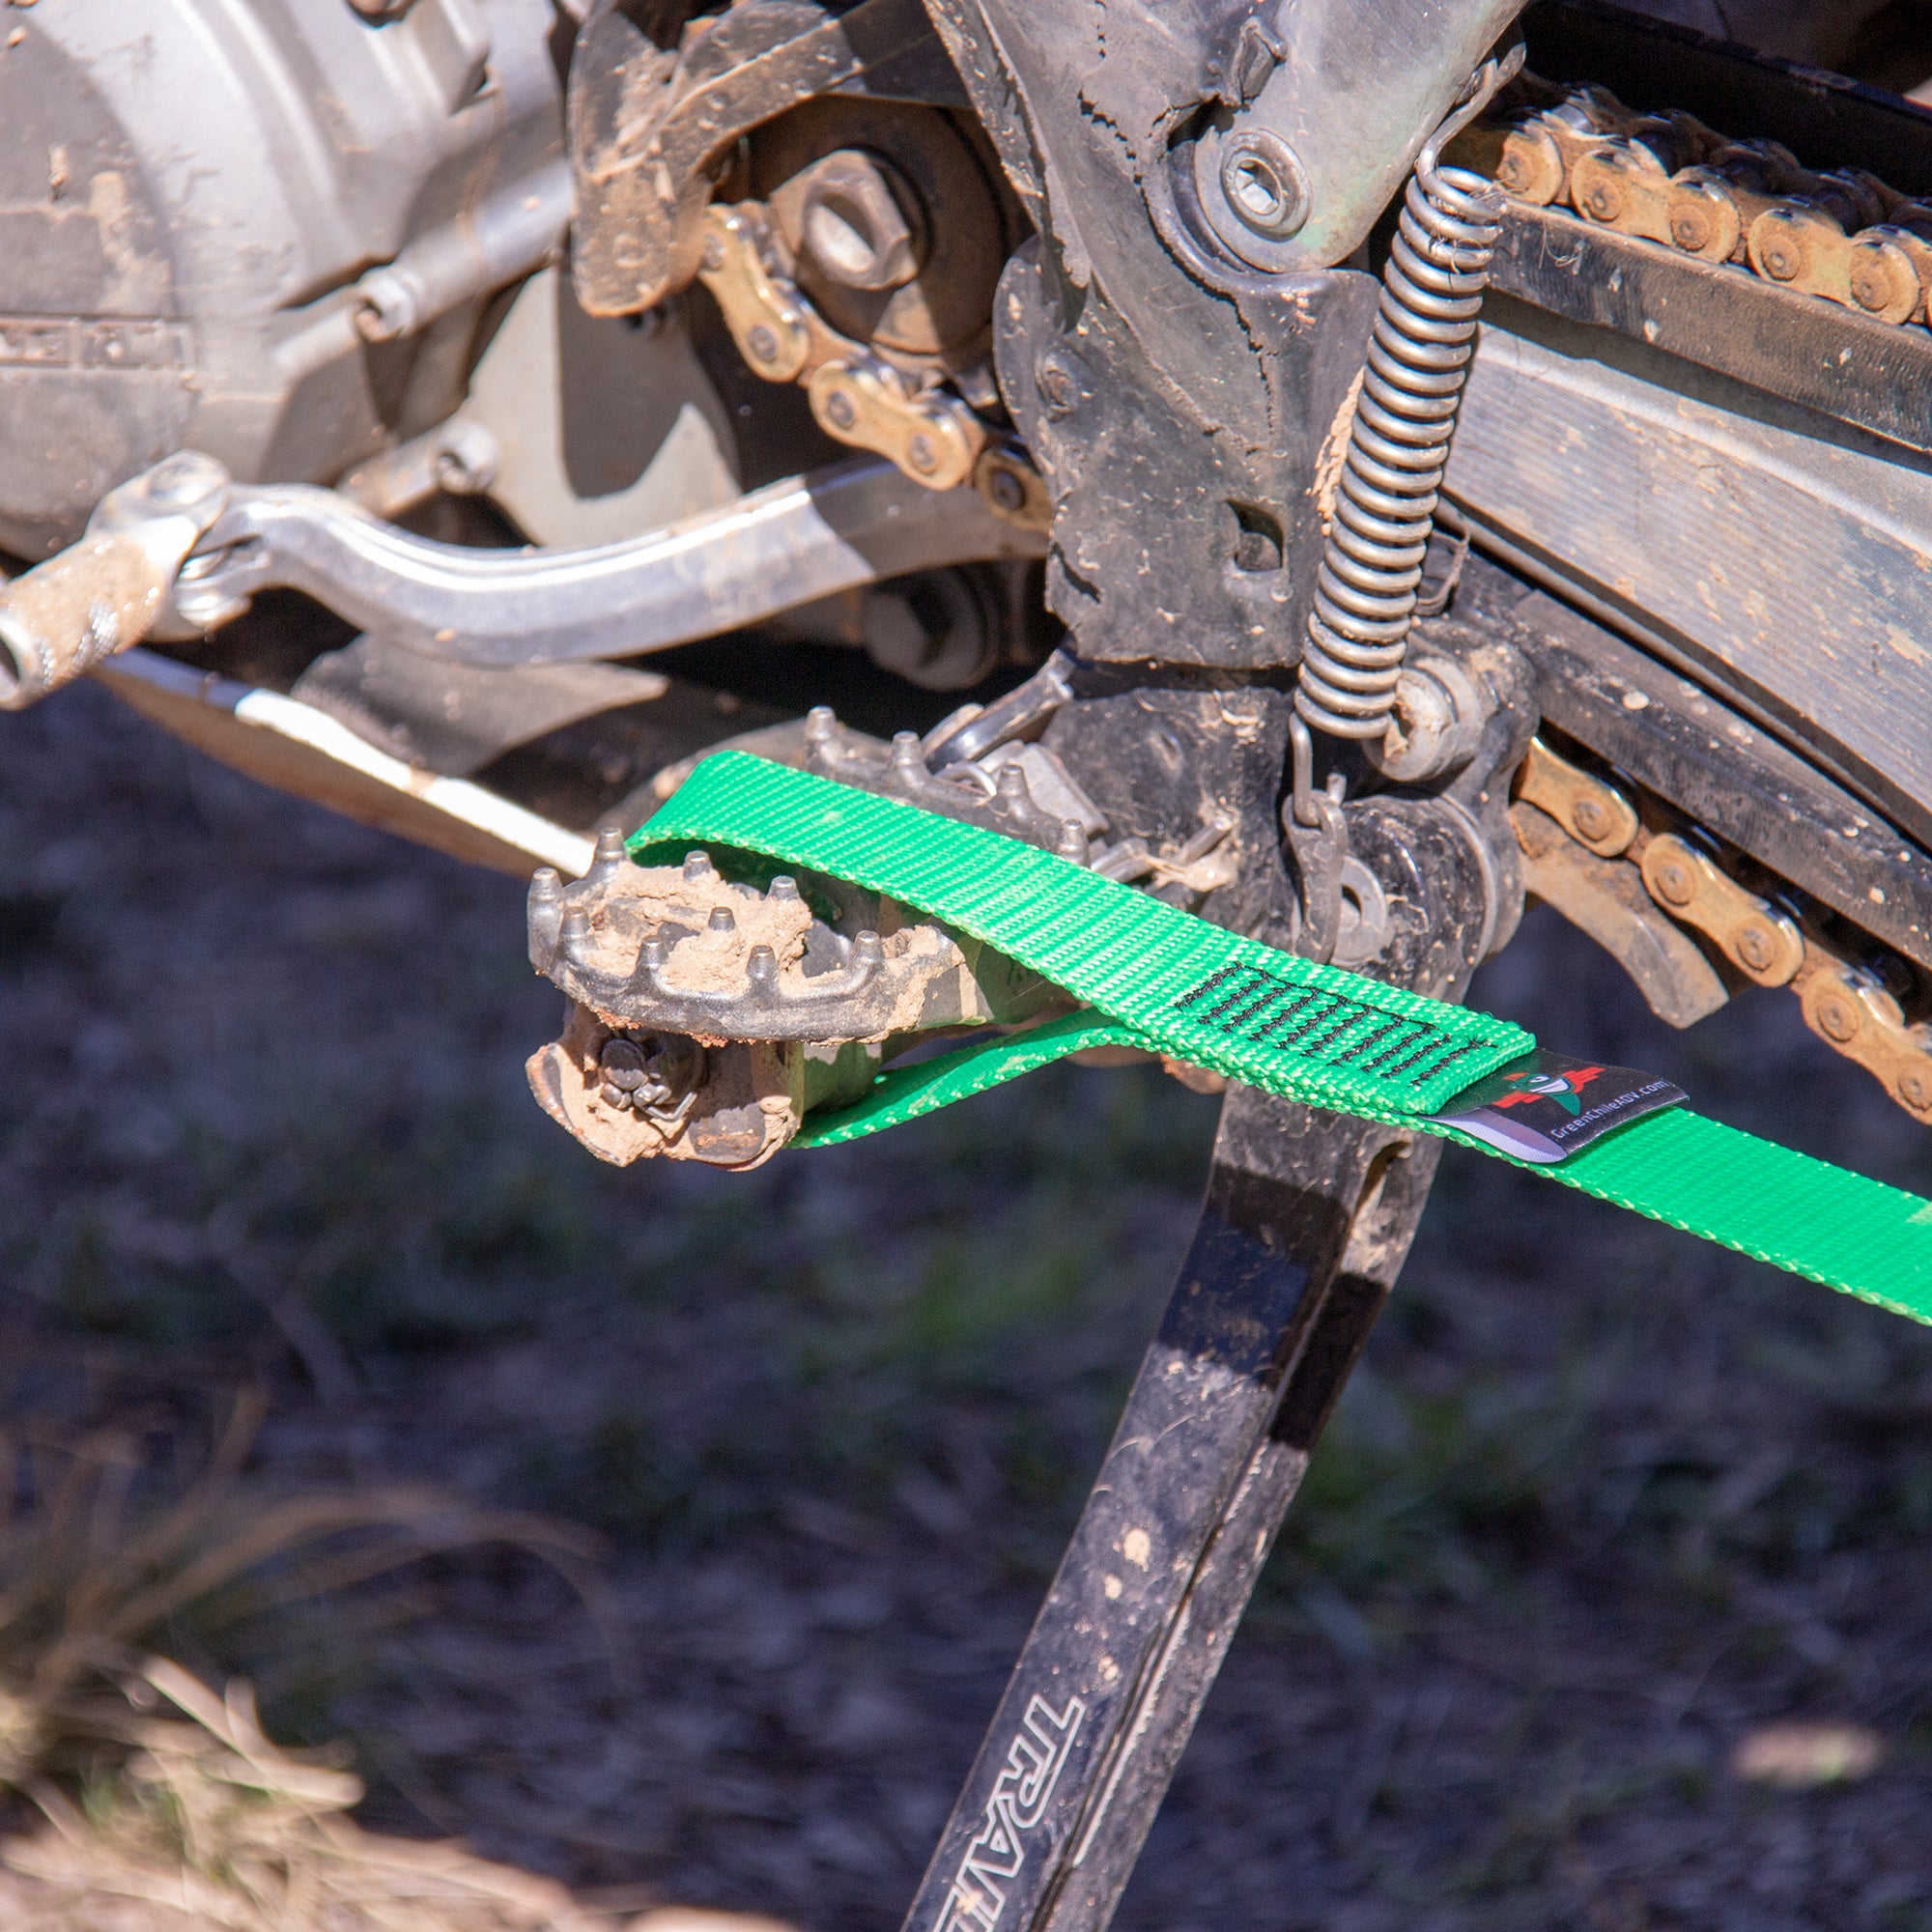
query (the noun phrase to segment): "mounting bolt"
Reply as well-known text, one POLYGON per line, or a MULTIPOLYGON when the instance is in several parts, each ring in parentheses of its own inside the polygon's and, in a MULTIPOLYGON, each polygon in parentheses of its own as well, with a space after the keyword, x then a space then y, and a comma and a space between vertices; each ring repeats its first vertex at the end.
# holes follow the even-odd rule
POLYGON ((1285 240, 1294 235, 1305 223, 1311 211, 1312 192, 1306 173, 1294 152, 1278 135, 1264 128, 1245 128, 1231 134, 1223 144, 1220 160, 1220 184, 1227 205, 1243 226, 1268 240, 1285 240))
POLYGON ((923 474, 930 474, 939 467, 939 455, 930 437, 921 431, 911 437, 907 445, 907 459, 913 469, 923 474))
POLYGON ((850 289, 881 293, 903 287, 918 275, 923 251, 923 212, 912 189, 888 163, 862 150, 844 149, 827 155, 785 184, 779 196, 795 201, 798 237, 804 254, 821 276, 850 289))
POLYGON ((1009 515, 1016 515, 1026 507, 1027 494, 1023 481, 1013 470, 1003 466, 995 466, 988 469, 985 485, 986 493, 994 507, 1009 515))
POLYGON ((748 344, 754 358, 760 362, 771 363, 777 359, 780 347, 777 336, 767 325, 757 324, 751 328, 748 335, 748 344))
POLYGON ((823 408, 826 415, 836 428, 849 432, 857 422, 858 412, 850 393, 843 388, 831 388, 826 391, 823 408))

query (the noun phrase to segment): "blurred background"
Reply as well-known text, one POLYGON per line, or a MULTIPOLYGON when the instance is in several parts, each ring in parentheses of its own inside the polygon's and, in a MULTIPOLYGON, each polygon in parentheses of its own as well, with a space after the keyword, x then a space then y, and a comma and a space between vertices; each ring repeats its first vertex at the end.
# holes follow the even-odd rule
MULTIPOLYGON (((49 1860, 48 1797, 110 1823, 145 1692, 126 1660, 157 1653, 214 1688, 245 1675, 286 1760, 361 1778, 368 1842, 465 1836, 482 1857, 569 1885, 589 1914, 681 1903, 767 1914, 818 1932, 890 1932, 901 1912, 1074 1517, 1191 1229, 1216 1106, 1151 1070, 1057 1069, 872 1142, 784 1156, 746 1179, 690 1166, 600 1167, 536 1111, 521 1062, 553 1032, 558 996, 527 970, 520 889, 258 789, 81 689, 0 725, 0 1437, 14 1524, 0 1550, 0 1770, 14 1788, 12 1923, 49 1860), (119 1670, 122 1716, 97 1708, 119 1670)), ((1314 1468, 1121 1914, 1133 1932, 1931 1927, 1932 1334, 1453 1149, 1406 1274, 1314 1468)), ((1473 995, 1561 1047, 1667 1073, 1707 1112, 1918 1190, 1932 1188, 1928 1141, 1861 1073, 1810 1039, 1789 999, 1752 991, 1689 1036, 1664 1031, 1591 945, 1541 911, 1473 995)), ((205 1719, 244 1758, 245 1698, 205 1719)))

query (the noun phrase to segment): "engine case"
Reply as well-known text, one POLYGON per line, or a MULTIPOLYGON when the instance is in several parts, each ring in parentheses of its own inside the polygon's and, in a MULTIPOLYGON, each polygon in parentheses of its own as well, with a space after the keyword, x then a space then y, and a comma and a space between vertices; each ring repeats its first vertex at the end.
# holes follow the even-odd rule
POLYGON ((343 0, 66 0, 8 13, 0 60, 0 548, 35 559, 72 540, 105 491, 180 447, 206 449, 241 480, 330 481, 352 463, 438 420, 461 400, 483 303, 471 298, 402 340, 365 343, 355 325, 355 278, 427 236, 465 234, 477 215, 561 165, 561 59, 570 23, 550 0, 414 0, 366 14, 343 0))

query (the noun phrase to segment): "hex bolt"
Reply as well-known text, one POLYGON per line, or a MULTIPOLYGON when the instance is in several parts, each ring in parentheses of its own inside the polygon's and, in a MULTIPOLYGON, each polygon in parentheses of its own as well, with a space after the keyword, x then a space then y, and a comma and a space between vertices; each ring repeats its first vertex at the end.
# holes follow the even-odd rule
POLYGON ((683 862, 682 876, 687 884, 700 883, 712 877, 715 869, 707 852, 700 849, 688 852, 683 862))
POLYGON ((1001 801, 1010 805, 1019 805, 1030 800, 1030 792, 1024 772, 1017 759, 1009 759, 999 766, 996 778, 996 793, 1001 801))
POLYGON ((1306 173, 1293 149, 1271 130, 1257 128, 1238 130, 1226 139, 1221 156, 1220 183, 1228 207, 1244 227, 1268 240, 1288 240, 1305 224, 1311 209, 1311 190, 1306 173))
POLYGON ((554 867, 542 865, 532 873, 528 899, 532 907, 556 905, 562 901, 562 884, 559 872, 554 867))
POLYGON ((588 952, 590 933, 588 918, 582 907, 571 907, 564 912, 559 930, 559 947, 565 958, 572 963, 580 963, 582 956, 588 952))
POLYGON ((762 363, 772 363, 778 358, 780 345, 776 334, 767 325, 757 324, 751 328, 748 335, 748 344, 754 358, 762 363))
POLYGON ((918 734, 908 730, 895 733, 892 745, 892 763, 895 770, 901 773, 916 771, 923 776, 925 769, 923 749, 918 734))
POLYGON ((851 289, 882 293, 904 286, 919 274, 925 222, 917 195, 890 164, 863 150, 846 148, 822 156, 786 185, 783 194, 796 197, 798 231, 803 252, 821 276, 851 289))
POLYGON ((877 932, 867 929, 857 934, 853 942, 851 956, 855 964, 862 967, 874 968, 883 964, 884 957, 882 940, 877 932))
POLYGON ((660 972, 668 963, 670 948, 662 938, 652 937, 644 942, 639 953, 639 967, 648 973, 660 972))
POLYGON ((1074 820, 1063 820, 1061 824, 1060 833, 1054 849, 1058 855, 1083 867, 1087 865, 1089 857, 1089 840, 1082 827, 1074 820))
POLYGON ((1612 829, 1611 816, 1602 802, 1594 796, 1584 795, 1575 801, 1572 810, 1573 825, 1585 840, 1599 839, 1607 837, 1612 829))
POLYGON ((1656 878, 1659 891, 1670 904, 1681 907, 1690 904, 1696 895, 1696 884, 1690 870, 1678 860, 1666 860, 1657 867, 1656 878))
POLYGON ((796 881, 792 876, 781 874, 772 878, 767 896, 770 901, 784 904, 798 903, 802 897, 796 881))
POLYGON ((714 933, 726 934, 736 932, 736 923, 730 907, 722 905, 712 908, 707 923, 708 930, 714 933))
POLYGON ((829 745, 837 736, 838 724, 834 710, 830 706, 818 705, 809 710, 805 723, 805 739, 808 746, 816 748, 829 745))

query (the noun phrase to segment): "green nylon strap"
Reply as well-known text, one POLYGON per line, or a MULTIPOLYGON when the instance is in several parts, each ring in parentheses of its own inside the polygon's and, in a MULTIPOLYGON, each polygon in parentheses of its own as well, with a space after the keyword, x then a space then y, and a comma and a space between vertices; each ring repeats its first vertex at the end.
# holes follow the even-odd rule
POLYGON ((1514 1025, 1291 955, 1221 928, 1038 848, 737 752, 707 758, 630 842, 635 855, 684 840, 721 842, 864 885, 976 936, 1188 1063, 1314 1103, 1377 1119, 1403 1119, 1435 1110, 1476 1079, 1532 1049, 1533 1037, 1514 1025))
MULTIPOLYGON (((726 846, 853 882, 910 905, 1018 959, 1095 1008, 887 1073, 858 1104, 810 1121, 794 1146, 829 1146, 908 1121, 1091 1046, 1128 1046, 1168 1056, 1307 1103, 1442 1135, 1502 1159, 1492 1147, 1419 1118, 1534 1044, 1531 1035, 1492 1017, 1284 954, 1017 841, 738 753, 708 758, 630 842, 640 862, 666 863, 695 843, 726 846)), ((1932 1203, 1679 1109, 1649 1115, 1556 1165, 1512 1164, 1919 1321, 1932 1321, 1932 1203)))

